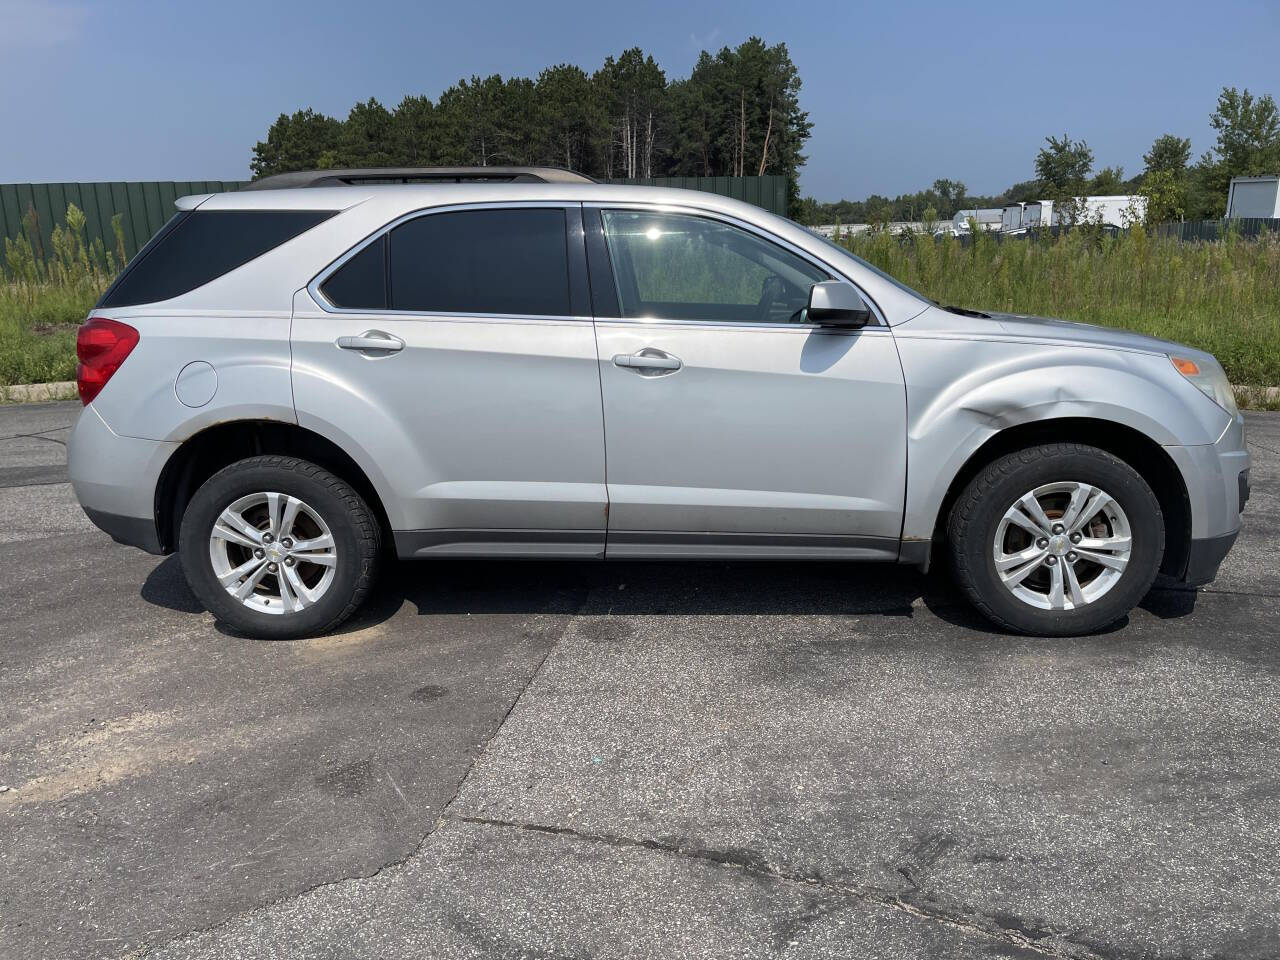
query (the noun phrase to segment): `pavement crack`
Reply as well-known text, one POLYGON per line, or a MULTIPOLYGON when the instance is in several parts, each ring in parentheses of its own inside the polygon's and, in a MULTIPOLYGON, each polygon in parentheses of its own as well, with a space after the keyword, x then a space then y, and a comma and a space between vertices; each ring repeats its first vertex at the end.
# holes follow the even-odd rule
POLYGON ((355 881, 373 880, 386 872, 402 866, 420 853, 425 845, 448 818, 447 810, 457 799, 476 764, 485 754, 502 729, 518 703, 540 672, 552 653, 564 638, 576 617, 580 615, 586 601, 585 595, 577 609, 566 614, 564 627, 547 648, 482 747, 471 761, 452 795, 441 807, 441 813, 427 831, 402 855, 385 862, 370 872, 354 873, 321 881, 304 888, 232 913, 209 924, 184 931, 158 943, 141 945, 125 956, 132 960, 141 960, 157 951, 196 937, 212 933, 244 917, 262 913, 276 906, 304 898, 320 890, 355 881))
POLYGON ((896 890, 869 885, 853 886, 833 881, 816 873, 800 873, 779 868, 757 856, 744 856, 736 850, 716 850, 669 841, 590 832, 568 827, 457 814, 446 813, 439 819, 480 826, 569 838, 625 849, 640 849, 741 870, 755 876, 820 890, 829 894, 905 913, 915 918, 941 924, 968 934, 996 940, 1007 946, 1018 948, 1043 956, 1076 960, 1121 960, 1118 955, 1100 953, 1050 928, 1037 926, 1020 919, 1014 914, 996 911, 991 915, 974 912, 961 914, 924 899, 927 895, 906 870, 899 871, 912 886, 912 890, 896 890))
POLYGON ((52 432, 55 430, 66 429, 59 427, 43 433, 22 433, 0 437, 0 442, 19 439, 30 439, 39 440, 56 444, 61 446, 66 447, 66 441, 61 439, 45 436, 44 433, 52 432))

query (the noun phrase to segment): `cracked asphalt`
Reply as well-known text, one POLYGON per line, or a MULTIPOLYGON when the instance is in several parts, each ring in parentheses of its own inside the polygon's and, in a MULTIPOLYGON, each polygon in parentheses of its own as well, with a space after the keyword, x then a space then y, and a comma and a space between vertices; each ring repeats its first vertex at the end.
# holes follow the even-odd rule
POLYGON ((1248 415, 1254 490, 1241 538, 1216 583, 1198 591, 1158 587, 1124 625, 1097 637, 1052 641, 996 634, 966 608, 942 577, 875 565, 436 562, 393 566, 368 608, 337 636, 294 643, 259 643, 219 631, 186 589, 176 563, 114 544, 83 518, 65 481, 65 439, 79 405, 0 406, 0 786, 0 928, 0 957, 296 958, 363 957, 885 957, 1271 958, 1280 956, 1280 607, 1274 555, 1280 531, 1280 415, 1248 415))

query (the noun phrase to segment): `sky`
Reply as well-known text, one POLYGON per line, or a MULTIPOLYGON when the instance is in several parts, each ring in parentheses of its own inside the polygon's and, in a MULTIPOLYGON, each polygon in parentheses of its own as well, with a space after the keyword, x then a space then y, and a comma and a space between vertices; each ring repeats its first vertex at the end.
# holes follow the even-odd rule
POLYGON ((471 73, 534 76, 546 65, 571 61, 592 72, 606 56, 639 45, 672 76, 686 76, 701 50, 735 45, 751 35, 786 44, 802 78, 801 103, 813 124, 800 190, 823 201, 916 191, 943 177, 962 180, 974 194, 996 193, 1033 175, 1034 156, 1048 134, 1088 140, 1099 166, 1120 164, 1129 175, 1141 171, 1143 152, 1165 131, 1192 138, 1193 158, 1214 144, 1208 119, 1223 85, 1280 96, 1280 0, 1201 2, 938 2, 701 2, 694 0, 445 3, 408 0, 222 0, 215 2, 0 0, 0 182, 44 181, 246 179, 253 146, 278 114, 309 106, 342 118, 356 101, 373 96, 391 108, 407 93, 432 96, 471 73))

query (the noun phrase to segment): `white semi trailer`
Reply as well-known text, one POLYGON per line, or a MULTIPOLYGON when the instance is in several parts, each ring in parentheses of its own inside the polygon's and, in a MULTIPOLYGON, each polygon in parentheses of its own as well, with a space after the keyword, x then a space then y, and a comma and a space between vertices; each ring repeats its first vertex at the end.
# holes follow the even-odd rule
POLYGON ((1235 177, 1230 182, 1226 214, 1227 218, 1280 218, 1280 175, 1235 177))

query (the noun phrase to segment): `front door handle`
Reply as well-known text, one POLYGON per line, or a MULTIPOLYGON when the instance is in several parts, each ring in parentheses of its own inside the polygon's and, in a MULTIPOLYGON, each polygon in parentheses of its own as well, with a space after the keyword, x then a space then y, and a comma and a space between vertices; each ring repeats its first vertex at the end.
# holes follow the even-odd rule
POLYGON ((620 354, 613 356, 612 361, 615 366, 635 370, 642 375, 659 376, 675 372, 682 367, 681 359, 654 348, 645 348, 633 354, 620 354))
POLYGON ((403 349, 404 341, 397 337, 378 330, 369 330, 357 336, 340 336, 336 342, 338 348, 361 351, 396 352, 403 349))

